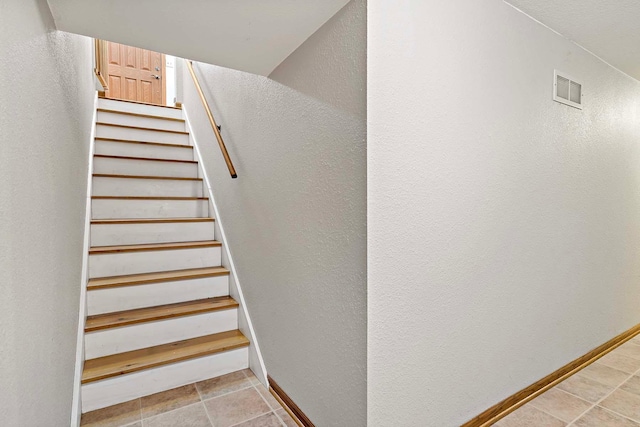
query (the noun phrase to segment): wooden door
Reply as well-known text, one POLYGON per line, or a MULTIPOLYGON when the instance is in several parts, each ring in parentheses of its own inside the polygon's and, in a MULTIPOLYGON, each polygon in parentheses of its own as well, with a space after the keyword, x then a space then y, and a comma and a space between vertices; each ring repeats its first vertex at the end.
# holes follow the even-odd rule
POLYGON ((107 98, 121 99, 146 103, 165 105, 165 87, 164 83, 165 63, 164 55, 156 52, 106 41, 107 46, 108 68, 108 90, 104 91, 107 98))

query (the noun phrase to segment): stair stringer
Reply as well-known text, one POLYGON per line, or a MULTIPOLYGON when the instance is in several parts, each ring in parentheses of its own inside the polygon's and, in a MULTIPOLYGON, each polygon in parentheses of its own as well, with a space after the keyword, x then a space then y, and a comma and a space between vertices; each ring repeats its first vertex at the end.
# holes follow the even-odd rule
POLYGON ((86 202, 83 248, 82 271, 80 286, 79 315, 77 336, 75 366, 73 384, 72 404, 70 426, 75 427, 80 426, 82 412, 81 385, 81 381, 85 358, 84 355, 84 332, 87 313, 87 292, 90 237, 91 217, 93 163, 95 146, 94 141, 96 130, 97 113, 98 103, 98 91, 95 95, 91 130, 89 142, 89 148, 86 202))
POLYGON ((238 312, 238 328, 245 336, 249 337, 249 366, 261 383, 268 389, 267 372, 256 336, 247 307, 233 259, 230 250, 229 243, 224 232, 223 223, 215 199, 210 181, 199 148, 198 142, 194 135, 190 122, 188 112, 188 106, 184 105, 182 106, 186 127, 189 132, 190 143, 194 148, 194 155, 198 162, 199 177, 203 178, 203 183, 209 198, 209 208, 216 220, 214 224, 216 240, 222 242, 222 265, 230 270, 229 281, 229 295, 235 299, 240 305, 238 312))

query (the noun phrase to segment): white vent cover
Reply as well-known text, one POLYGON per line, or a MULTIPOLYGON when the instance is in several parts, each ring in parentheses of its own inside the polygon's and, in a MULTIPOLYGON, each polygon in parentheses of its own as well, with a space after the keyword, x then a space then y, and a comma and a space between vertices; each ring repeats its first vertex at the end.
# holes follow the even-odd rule
POLYGON ((582 110, 582 84, 577 82, 571 77, 564 73, 554 70, 554 85, 553 100, 582 110))

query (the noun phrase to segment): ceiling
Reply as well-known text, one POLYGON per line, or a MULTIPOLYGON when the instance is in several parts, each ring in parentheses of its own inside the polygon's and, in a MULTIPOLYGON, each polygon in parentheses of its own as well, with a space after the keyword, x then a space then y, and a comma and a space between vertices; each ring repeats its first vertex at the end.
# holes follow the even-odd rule
POLYGON ((127 0, 47 0, 57 27, 61 30, 157 51, 173 55, 267 76, 291 53, 350 0, 127 0))
POLYGON ((640 0, 507 0, 507 2, 592 52, 612 65, 636 79, 640 80, 640 0))

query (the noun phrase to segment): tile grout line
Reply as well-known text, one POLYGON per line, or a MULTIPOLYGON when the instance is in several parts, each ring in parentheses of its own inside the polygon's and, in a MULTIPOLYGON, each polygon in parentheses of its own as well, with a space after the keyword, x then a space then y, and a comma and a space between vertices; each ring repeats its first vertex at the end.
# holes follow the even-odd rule
POLYGON ((613 409, 605 408, 604 406, 600 406, 600 410, 601 409, 606 412, 611 412, 611 413, 627 420, 631 421, 636 424, 638 424, 638 420, 634 420, 634 419, 615 411, 613 409))
POLYGON ((282 419, 277 413, 277 409, 272 406, 262 394, 255 384, 253 382, 252 377, 251 379, 243 369, 243 373, 245 376, 251 383, 253 387, 267 405, 268 407, 272 409, 272 411, 276 417, 280 422, 282 426, 286 427, 286 425, 282 419))
POLYGON ((202 400, 201 398, 200 404, 201 404, 207 418, 211 426, 211 427, 215 427, 215 425, 212 420, 210 416, 209 412, 206 406, 202 400))
MULTIPOLYGON (((276 411, 265 399, 257 388, 253 383, 250 377, 247 376, 245 372, 241 371, 245 377, 250 382, 247 386, 239 389, 230 391, 204 400, 204 398, 197 385, 197 383, 191 383, 195 388, 199 398, 199 402, 194 402, 190 404, 164 412, 147 417, 143 417, 142 412, 142 407, 141 398, 138 398, 139 406, 140 420, 135 421, 132 423, 126 424, 120 427, 128 427, 140 421, 144 425, 144 420, 148 420, 162 415, 167 414, 201 403, 203 406, 208 419, 212 426, 215 427, 215 425, 212 421, 206 408, 205 402, 211 400, 221 397, 227 396, 233 393, 253 388, 259 395, 271 410, 261 414, 258 417, 268 413, 273 412, 279 420, 281 418, 274 412, 276 411)), ((257 417, 255 417, 241 422, 243 422, 251 420, 257 417)))
MULTIPOLYGON (((640 370, 640 368, 627 377, 618 387, 616 387, 596 402, 586 411, 585 411, 567 425, 566 427, 570 427, 574 425, 574 423, 584 416, 586 413, 596 407, 617 390, 630 379, 636 375, 640 370)), ((614 411, 609 411, 616 414, 614 411)), ((630 419, 624 416, 622 416, 625 418, 630 419)), ((606 410, 608 408, 602 408, 606 410)))
POLYGON ((600 406, 600 408, 606 412, 609 412, 620 417, 633 422, 633 423, 637 424, 640 422, 639 421, 628 417, 628 416, 621 414, 615 411, 605 407, 600 406))
MULTIPOLYGON (((587 367, 595 363, 599 363, 605 367, 615 370, 628 375, 622 382, 609 393, 595 403, 590 402, 585 399, 564 390, 557 389, 592 405, 588 409, 583 412, 576 418, 570 422, 564 427, 570 427, 588 412, 596 406, 597 406, 630 379, 640 373, 640 369, 637 370, 630 374, 619 369, 602 362, 603 357, 602 356, 585 366, 583 367, 551 388, 556 388, 558 385, 572 377, 581 373, 587 367)), ((633 344, 634 347, 640 347, 640 332, 636 334, 614 347, 615 348, 604 355, 612 354, 621 347, 626 344, 633 344), (639 340, 638 342, 634 342, 635 338, 639 340)), ((533 399, 525 404, 531 404, 536 409, 559 420, 559 421, 566 422, 549 413, 544 410, 539 408, 531 403, 536 399, 533 399)), ((599 407, 624 418, 639 423, 637 421, 604 407, 599 407)), ((607 385, 588 376, 583 377, 601 384, 607 385)), ((622 355, 628 358, 639 361, 640 359, 630 356, 622 355)), ((536 397, 536 398, 544 394, 543 393, 536 397)))
MULTIPOLYGON (((552 414, 541 408, 532 403, 537 399, 533 399, 533 400, 527 403, 537 410, 546 414, 564 423, 565 423, 570 423, 566 421, 561 419, 557 416, 552 414)), ((579 399, 591 405, 588 409, 587 411, 591 409, 592 408, 594 404, 584 399, 563 390, 559 389, 558 390, 558 391, 563 392, 579 399)), ((543 395, 550 390, 555 388, 556 387, 552 387, 552 388, 541 394, 539 397, 543 395)), ((567 425, 565 427, 569 427, 569 424, 565 424, 567 425)))
POLYGON ((143 419, 142 421, 151 419, 156 418, 163 415, 172 413, 182 409, 197 405, 204 402, 201 401, 199 402, 194 402, 190 404, 168 411, 156 414, 152 416, 143 419))
POLYGON ((268 407, 272 409, 272 411, 277 418, 280 422, 282 426, 286 426, 284 422, 277 413, 276 411, 268 401, 264 397, 260 391, 253 382, 252 378, 250 378, 246 371, 247 370, 242 371, 245 376, 251 383, 253 387, 267 405, 268 407))
POLYGON ((249 418, 247 419, 231 425, 228 427, 236 427, 247 422, 248 421, 252 421, 265 415, 271 414, 275 414, 275 412, 271 411, 266 411, 268 412, 263 412, 263 413, 252 418, 249 418))
POLYGON ((249 388, 253 387, 253 385, 249 385, 249 386, 227 392, 226 393, 215 396, 208 398, 202 398, 200 399, 204 402, 221 397, 223 397, 233 393, 249 389, 249 388))
POLYGON ((222 394, 208 398, 206 398, 206 399, 201 396, 201 400, 203 403, 207 401, 221 397, 223 397, 233 393, 249 389, 250 388, 254 386, 252 385, 248 385, 248 386, 235 390, 230 391, 223 394, 222 394))
MULTIPOLYGON (((590 405, 589 408, 579 415, 578 418, 574 419, 568 423, 566 427, 568 427, 576 421, 586 413, 598 405, 568 391, 561 389, 557 388, 558 385, 562 384, 563 380, 562 382, 551 388, 547 392, 552 389, 556 389, 560 392, 565 393, 582 401, 590 405)), ((533 403, 537 399, 534 399, 528 403, 536 409, 559 420, 563 422, 568 422, 558 418, 558 417, 537 406, 533 403)), ((630 378, 627 378, 614 387, 611 393, 616 390, 630 378)), ((595 379, 582 375, 584 377, 588 379, 606 386, 607 385, 595 379)), ((584 368, 567 378, 568 379, 572 377, 581 373, 584 368)), ((629 375, 629 373, 617 370, 620 372, 624 374, 629 375)), ((545 394, 546 392, 540 395, 539 397, 545 394)), ((608 367, 606 364, 602 366, 608 367)), ((614 368, 609 367, 609 368, 618 370, 614 368)), ((630 375, 635 375, 635 373, 630 375)))
POLYGON ((251 421, 268 414, 269 414, 274 412, 271 410, 266 412, 265 412, 253 417, 242 421, 238 423, 234 424, 228 427, 236 427, 241 425, 246 422, 251 421))
POLYGON ((262 394, 255 384, 253 386, 256 391, 267 405, 272 411, 281 424, 286 427, 286 425, 280 416, 276 412, 278 408, 277 409, 272 406, 262 394))
POLYGON ((207 408, 205 404, 198 386, 197 387, 197 383, 193 383, 201 403, 205 412, 207 418, 209 422, 212 427, 216 427, 215 426, 211 418, 207 408))
MULTIPOLYGON (((593 363, 599 363, 604 366, 630 376, 627 377, 616 386, 606 395, 594 403, 590 402, 585 399, 570 392, 558 388, 558 390, 581 400, 591 405, 576 418, 569 422, 565 427, 570 427, 588 412, 598 405, 601 409, 602 409, 629 420, 637 423, 640 422, 605 407, 599 406, 599 404, 607 398, 633 377, 640 373, 640 369, 630 374, 619 369, 602 363, 599 360, 593 363)), ((536 409, 565 423, 566 421, 560 419, 556 416, 538 407, 533 402, 537 399, 534 399, 528 403, 536 409)), ((618 347, 610 353, 614 353, 618 348, 627 343, 631 343, 640 348, 640 343, 634 343, 632 338, 618 347)), ((588 376, 582 375, 583 377, 606 386, 608 385, 588 376)), ((581 373, 585 369, 583 368, 572 375, 565 380, 581 373)), ((640 360, 630 356, 626 356, 635 360, 640 360)), ((553 387, 556 388, 562 382, 553 387)))

